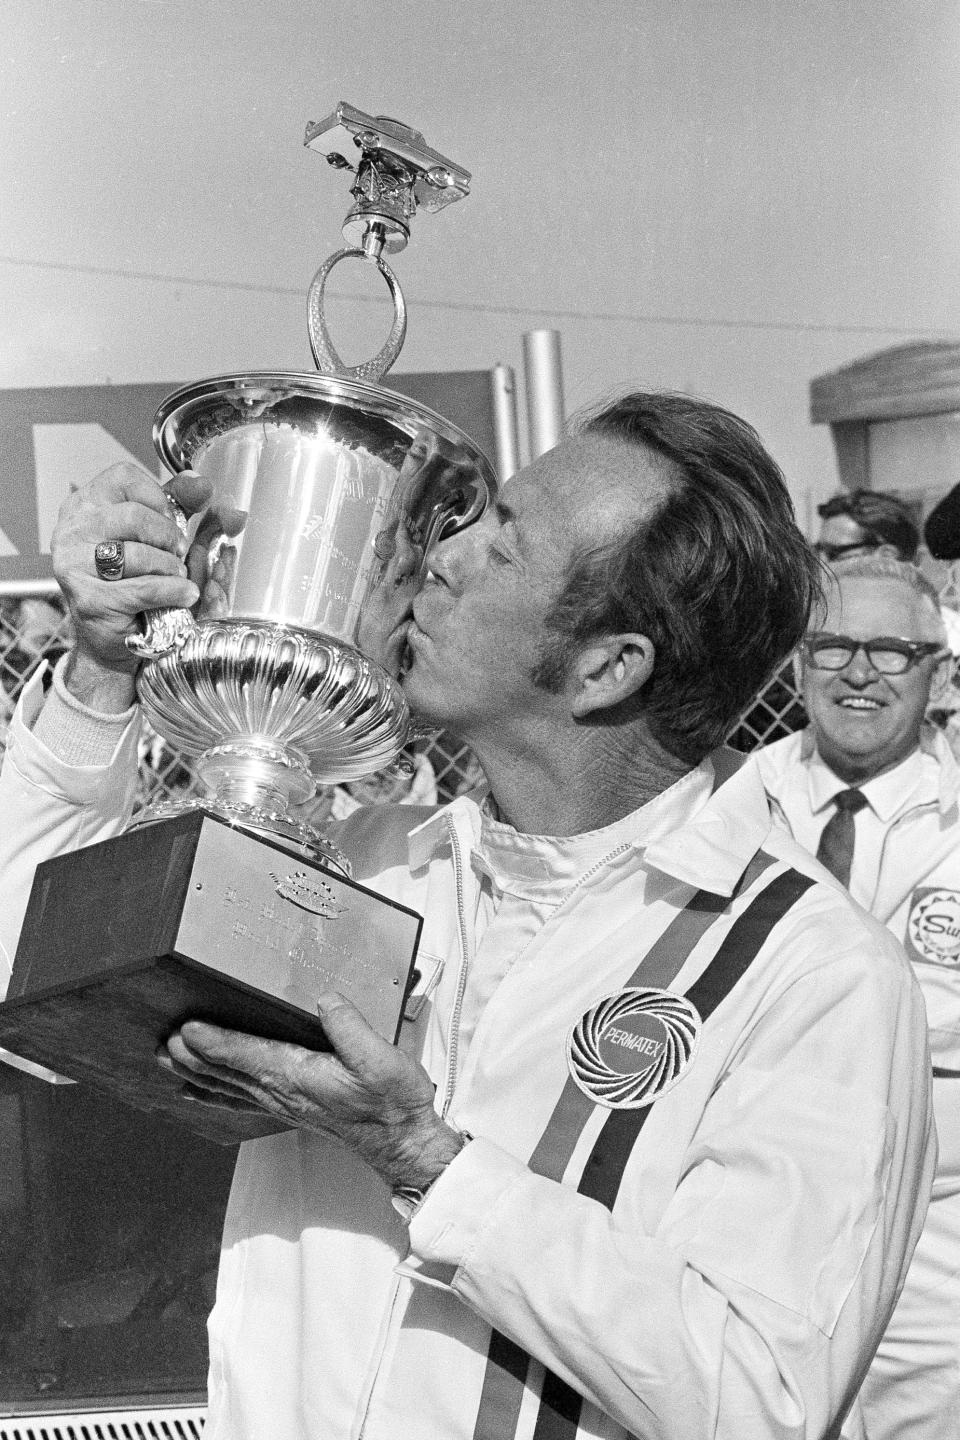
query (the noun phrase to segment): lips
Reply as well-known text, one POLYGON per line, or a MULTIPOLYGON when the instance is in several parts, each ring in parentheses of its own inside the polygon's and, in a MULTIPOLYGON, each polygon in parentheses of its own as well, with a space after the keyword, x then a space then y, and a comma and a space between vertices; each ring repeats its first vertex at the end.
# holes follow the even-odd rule
POLYGON ((411 614, 408 626, 408 632, 417 631, 423 633, 418 616, 419 604, 423 593, 422 591, 415 599, 411 610, 411 614))
POLYGON ((405 644, 406 660, 405 672, 411 667, 414 657, 424 642, 430 643, 430 637, 427 631, 423 628, 414 615, 409 621, 406 630, 405 644))

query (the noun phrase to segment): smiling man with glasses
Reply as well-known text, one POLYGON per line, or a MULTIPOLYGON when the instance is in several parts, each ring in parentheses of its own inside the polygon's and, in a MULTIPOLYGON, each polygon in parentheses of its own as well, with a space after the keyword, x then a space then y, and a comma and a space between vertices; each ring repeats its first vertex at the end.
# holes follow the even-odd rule
MULTIPOLYGON (((940 1155, 931 1208, 899 1303, 860 1396, 868 1440, 955 1440, 960 1409, 960 809, 960 772, 942 735, 925 725, 925 712, 949 682, 952 664, 935 591, 914 566, 875 554, 837 563, 825 613, 803 641, 797 663, 810 728, 760 751, 759 762, 773 810, 792 833, 902 942, 923 990, 929 1022, 940 1155)), ((850 1036, 851 1045, 869 1043, 869 1036, 850 1036)))

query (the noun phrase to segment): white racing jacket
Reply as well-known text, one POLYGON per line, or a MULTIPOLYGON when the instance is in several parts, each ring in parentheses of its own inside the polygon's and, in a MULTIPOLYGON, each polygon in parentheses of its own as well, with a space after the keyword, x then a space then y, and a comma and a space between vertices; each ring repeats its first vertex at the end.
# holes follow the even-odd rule
MULTIPOLYGON (((361 880, 425 914, 417 983, 401 1043, 420 1057, 437 1084, 437 1108, 475 1137, 445 1171, 406 1230, 379 1178, 347 1150, 310 1134, 290 1132, 242 1146, 229 1207, 211 1339, 209 1440, 625 1440, 774 1440, 837 1435, 897 1296, 925 1211, 934 1162, 924 1008, 899 948, 771 824, 755 764, 745 764, 676 829, 645 847, 625 841, 581 880, 536 933, 485 1006, 462 1065, 457 1044, 461 995, 472 956, 478 877, 469 858, 480 837, 481 813, 470 798, 426 815, 393 806, 352 816, 340 837, 361 880), (581 1018, 607 997, 638 986, 687 994, 704 1022, 688 1064, 653 1104, 612 1110, 588 1098, 590 1064, 571 1062, 569 1036, 581 1018)), ((118 764, 71 800, 72 779, 17 718, 0 787, 5 829, 5 946, 12 948, 29 862, 116 825, 127 791, 118 764)))

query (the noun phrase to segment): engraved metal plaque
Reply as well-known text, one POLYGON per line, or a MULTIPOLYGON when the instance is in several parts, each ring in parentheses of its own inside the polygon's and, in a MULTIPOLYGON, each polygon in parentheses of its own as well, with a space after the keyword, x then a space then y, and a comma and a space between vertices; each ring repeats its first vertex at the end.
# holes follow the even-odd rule
POLYGON ((192 813, 44 862, 38 868, 6 1000, 0 1007, 0 1043, 22 1057, 111 1094, 136 1108, 160 1111, 217 1140, 230 1142, 286 1128, 272 1117, 211 1109, 183 1099, 179 1084, 158 1067, 155 1050, 186 1019, 203 1019, 241 1031, 323 1050, 329 1048, 316 1012, 316 996, 332 986, 350 999, 384 1038, 395 1043, 422 923, 418 914, 270 841, 239 831, 208 815, 192 813))

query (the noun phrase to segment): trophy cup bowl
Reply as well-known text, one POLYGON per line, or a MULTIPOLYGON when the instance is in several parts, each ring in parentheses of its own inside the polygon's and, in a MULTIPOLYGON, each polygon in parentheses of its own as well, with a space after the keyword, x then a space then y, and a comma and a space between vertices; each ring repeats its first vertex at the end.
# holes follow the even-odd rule
MULTIPOLYGON (((191 757, 212 795, 188 802, 250 828, 271 831, 339 860, 288 809, 311 798, 316 786, 359 779, 395 761, 409 734, 409 709, 383 650, 384 626, 403 617, 388 610, 416 592, 430 544, 481 515, 497 484, 490 462, 462 431, 423 405, 383 388, 344 377, 279 372, 230 375, 195 382, 168 396, 155 419, 154 440, 163 462, 174 472, 190 469, 211 481, 214 494, 192 525, 189 567, 202 592, 196 611, 151 612, 131 647, 145 659, 137 687, 147 721, 172 744, 191 757), (390 573, 400 544, 408 552, 403 574, 390 573)), ((146 812, 147 821, 183 812, 184 802, 166 802, 146 812)))

